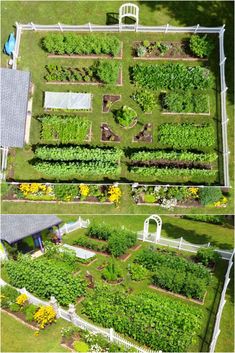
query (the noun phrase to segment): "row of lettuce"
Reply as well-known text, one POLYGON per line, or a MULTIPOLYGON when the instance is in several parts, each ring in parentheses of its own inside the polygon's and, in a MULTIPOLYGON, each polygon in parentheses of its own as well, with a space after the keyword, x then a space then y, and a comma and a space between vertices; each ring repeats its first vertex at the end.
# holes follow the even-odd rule
MULTIPOLYGON (((82 184, 61 184, 39 183, 6 184, 2 183, 2 196, 3 200, 22 200, 33 201, 76 202, 87 202, 105 204, 113 204, 117 205, 121 202, 124 191, 122 186, 114 185, 82 184)), ((159 186, 140 186, 133 184, 129 191, 134 202, 138 205, 153 204, 167 209, 171 209, 178 206, 182 206, 201 207, 205 206, 226 207, 228 199, 222 192, 220 187, 201 187, 159 186)))
MULTIPOLYGON (((4 270, 8 277, 10 284, 18 288, 25 287, 28 291, 41 298, 47 300, 52 296, 56 297, 59 304, 66 307, 71 303, 76 303, 79 297, 86 297, 80 304, 82 313, 94 322, 106 327, 112 327, 118 332, 134 339, 140 344, 148 346, 155 350, 162 350, 171 352, 184 351, 189 347, 201 327, 202 309, 173 298, 154 293, 146 288, 138 293, 129 291, 129 287, 121 286, 111 286, 95 278, 95 285, 93 290, 87 290, 87 283, 82 273, 78 271, 81 265, 71 251, 61 252, 59 245, 50 245, 42 257, 35 260, 26 255, 19 255, 17 260, 9 260, 3 264, 4 270)), ((129 272, 131 280, 140 284, 144 281, 155 286, 202 301, 210 285, 213 281, 213 274, 210 269, 219 260, 212 249, 202 249, 192 258, 185 258, 182 253, 159 249, 147 248, 137 251, 132 262, 124 264, 125 270, 129 272)), ((35 321, 36 309, 33 305, 29 309, 23 308, 28 297, 13 298, 5 291, 2 298, 1 303, 13 311, 26 311, 27 316, 35 321)), ((97 225, 93 224, 88 231, 87 238, 95 237, 106 242, 121 230, 103 225, 97 225)), ((118 270, 112 258, 109 264, 104 271, 104 279, 109 279, 106 272, 110 272, 110 266, 114 275, 118 270)), ((52 322, 47 322, 42 319, 41 328, 52 322)), ((53 309, 48 309, 50 313, 49 317, 53 318, 53 309)), ((126 230, 133 235, 137 238, 137 234, 126 230)), ((121 238, 128 238, 127 234, 121 238)), ((114 255, 117 259, 119 254, 114 255)))

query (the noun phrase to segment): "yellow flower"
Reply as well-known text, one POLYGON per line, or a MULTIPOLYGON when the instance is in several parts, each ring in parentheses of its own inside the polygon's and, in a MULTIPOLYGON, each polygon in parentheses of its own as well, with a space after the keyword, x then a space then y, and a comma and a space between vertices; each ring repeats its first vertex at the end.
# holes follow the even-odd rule
POLYGON ((23 306, 26 302, 28 299, 27 295, 26 294, 22 294, 20 295, 16 298, 16 302, 18 305, 23 306))
POLYGON ((34 319, 39 325, 40 329, 42 329, 47 325, 52 323, 55 322, 56 318, 56 314, 52 306, 43 306, 39 308, 34 315, 34 319))
POLYGON ((191 194, 191 195, 195 197, 199 195, 198 194, 199 188, 194 187, 190 187, 189 190, 189 191, 191 194))
POLYGON ((110 186, 108 190, 108 195, 109 195, 108 197, 109 201, 115 203, 115 204, 119 203, 122 193, 121 194, 121 189, 119 187, 115 186, 110 186))
POLYGON ((89 191, 89 186, 84 184, 80 184, 79 187, 80 192, 81 196, 85 196, 84 197, 88 196, 90 189, 89 191))
POLYGON ((34 336, 38 336, 39 335, 39 331, 35 331, 34 334, 34 336))

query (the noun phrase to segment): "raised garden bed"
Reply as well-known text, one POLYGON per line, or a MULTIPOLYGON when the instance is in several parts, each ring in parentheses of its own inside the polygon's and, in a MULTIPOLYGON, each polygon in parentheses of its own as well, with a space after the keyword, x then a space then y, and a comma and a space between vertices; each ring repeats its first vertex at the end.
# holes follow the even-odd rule
POLYGON ((145 124, 142 130, 133 138, 133 142, 144 142, 151 143, 153 139, 152 138, 152 124, 150 123, 146 123, 148 124, 145 124))
POLYGON ((102 123, 101 126, 101 141, 104 142, 120 142, 121 140, 121 138, 112 131, 110 127, 109 127, 107 123, 102 123))
POLYGON ((171 60, 178 60, 203 61, 207 61, 207 58, 200 58, 195 56, 190 50, 189 45, 189 41, 185 40, 180 41, 161 41, 157 42, 153 41, 150 41, 148 46, 145 45, 145 41, 135 41, 133 44, 133 49, 132 51, 133 59, 150 60, 160 60, 164 59, 171 60), (141 46, 146 48, 146 53, 142 56, 137 56, 137 49, 141 46))
POLYGON ((121 95, 111 95, 105 94, 107 95, 103 95, 102 106, 102 111, 103 113, 107 113, 110 112, 111 108, 114 103, 119 101, 121 99, 121 95))

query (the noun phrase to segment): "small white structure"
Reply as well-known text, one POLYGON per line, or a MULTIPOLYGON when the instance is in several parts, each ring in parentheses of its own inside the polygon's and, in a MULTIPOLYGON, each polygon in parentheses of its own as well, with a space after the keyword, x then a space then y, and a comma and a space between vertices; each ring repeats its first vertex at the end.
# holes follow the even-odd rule
MULTIPOLYGON (((88 259, 94 257, 96 254, 94 252, 86 250, 82 248, 71 246, 67 244, 64 244, 62 247, 66 249, 68 249, 74 251, 76 253, 76 257, 83 259, 88 259)), ((61 250, 63 251, 62 248, 61 250)))
POLYGON ((61 92, 49 92, 45 91, 44 108, 47 109, 62 109, 83 110, 90 110, 92 105, 91 106, 92 100, 92 95, 89 93, 83 93, 61 92))
POLYGON ((151 215, 151 216, 147 218, 144 222, 144 228, 142 234, 143 237, 142 238, 143 241, 148 241, 156 243, 160 240, 162 225, 162 219, 157 215, 151 215), (155 221, 157 226, 156 231, 155 233, 150 233, 149 230, 149 224, 150 220, 154 220, 155 221))
POLYGON ((122 5, 121 6, 119 9, 119 25, 122 25, 122 22, 123 18, 127 17, 131 17, 135 19, 136 23, 136 26, 138 26, 139 22, 139 7, 136 5, 131 3, 127 3, 122 5))

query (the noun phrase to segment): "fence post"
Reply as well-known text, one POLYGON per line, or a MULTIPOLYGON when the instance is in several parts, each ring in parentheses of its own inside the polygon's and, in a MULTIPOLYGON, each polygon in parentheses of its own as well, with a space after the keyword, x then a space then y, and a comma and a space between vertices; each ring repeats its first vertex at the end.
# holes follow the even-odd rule
POLYGON ((36 31, 36 27, 32 21, 31 23, 32 28, 35 32, 36 31))
POLYGON ((114 332, 114 329, 112 328, 110 328, 109 333, 110 342, 113 342, 114 338, 113 336, 114 332))
POLYGON ((70 319, 73 324, 76 317, 76 310, 74 304, 69 304, 69 308, 68 311, 70 318, 70 319))
POLYGON ((56 313, 56 317, 59 318, 60 316, 59 308, 58 303, 55 297, 53 296, 51 296, 49 303, 53 308, 56 313))
POLYGON ((166 25, 165 33, 169 32, 168 31, 169 24, 166 25))
POLYGON ((181 249, 182 245, 183 237, 181 237, 180 240, 179 245, 179 249, 181 249))
POLYGON ((65 227, 65 231, 67 235, 68 232, 68 227, 66 222, 64 225, 65 227))
POLYGON ((198 23, 194 32, 194 34, 196 34, 199 28, 199 24, 198 23))
POLYGON ((89 27, 89 31, 92 32, 92 27, 90 22, 88 23, 89 27))
POLYGON ((59 29, 60 27, 61 32, 63 32, 63 28, 61 24, 59 23, 58 22, 59 29))
POLYGON ((207 246, 210 247, 210 243, 209 241, 207 246))

